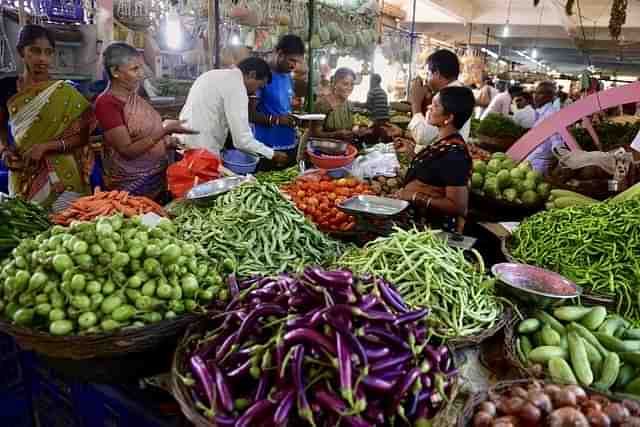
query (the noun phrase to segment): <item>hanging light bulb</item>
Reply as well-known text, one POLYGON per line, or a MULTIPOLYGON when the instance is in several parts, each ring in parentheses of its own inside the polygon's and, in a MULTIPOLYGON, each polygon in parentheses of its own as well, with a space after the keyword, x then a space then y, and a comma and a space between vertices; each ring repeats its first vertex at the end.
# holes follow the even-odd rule
POLYGON ((537 59, 538 53, 537 49, 533 47, 531 55, 533 59, 537 59))
POLYGON ((234 46, 238 46, 242 43, 241 42, 240 38, 238 34, 234 34, 231 38, 230 40, 230 44, 234 46))
POLYGON ((503 29, 503 37, 506 38, 510 36, 510 28, 508 23, 506 23, 503 29))
POLYGON ((183 40, 182 28, 180 23, 180 19, 174 6, 171 8, 167 16, 166 33, 166 38, 167 46, 171 49, 176 50, 180 48, 182 44, 183 40))

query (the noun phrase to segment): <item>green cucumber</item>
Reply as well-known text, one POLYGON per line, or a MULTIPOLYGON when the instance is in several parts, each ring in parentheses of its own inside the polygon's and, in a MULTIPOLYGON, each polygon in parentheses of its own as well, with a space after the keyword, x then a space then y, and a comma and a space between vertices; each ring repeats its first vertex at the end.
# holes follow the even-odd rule
POLYGON ((575 306, 561 306, 563 307, 556 308, 553 313, 556 318, 564 321, 571 322, 579 321, 587 315, 591 311, 591 307, 575 306))
POLYGON ((573 322, 569 326, 570 330, 573 330, 579 334, 583 338, 596 348, 601 354, 602 356, 606 356, 608 352, 606 348, 603 346, 595 335, 581 324, 573 322))
POLYGON ((632 394, 635 395, 640 395, 640 376, 634 379, 625 386, 624 391, 626 393, 632 394))
POLYGON ((527 359, 528 361, 528 356, 531 351, 533 348, 533 346, 529 337, 525 336, 521 336, 520 339, 521 349, 526 358, 525 363, 527 359))
POLYGON ((550 359, 555 358, 561 358, 566 359, 568 356, 568 352, 560 347, 552 346, 541 346, 533 349, 529 354, 529 360, 535 363, 539 363, 546 364, 550 359))
POLYGON ((587 353, 587 356, 591 365, 594 375, 598 376, 600 375, 603 361, 603 358, 599 351, 585 339, 583 339, 584 346, 587 353))
POLYGON ((556 382, 564 384, 577 384, 578 382, 570 366, 567 361, 562 358, 554 357, 549 360, 548 365, 548 369, 552 379, 556 382))
POLYGON ((545 324, 541 331, 541 338, 544 345, 551 346, 560 346, 561 338, 560 334, 552 328, 549 324, 545 324))
POLYGON ((640 340, 640 328, 634 328, 632 329, 628 329, 624 331, 623 337, 624 339, 633 340, 640 340))
POLYGON ((618 316, 611 316, 602 323, 598 329, 598 332, 603 333, 607 335, 613 336, 617 332, 619 328, 623 327, 625 323, 624 319, 618 316))
POLYGON ((530 334, 535 332, 539 330, 541 326, 541 322, 535 318, 530 318, 522 321, 518 324, 517 331, 520 334, 530 334))
POLYGON ((598 379, 598 386, 604 390, 608 390, 613 386, 617 379, 619 374, 621 365, 619 356, 614 352, 610 352, 606 357, 602 366, 602 370, 598 379))
POLYGON ((601 306, 595 306, 591 308, 588 314, 581 319, 580 323, 592 331, 595 330, 604 322, 607 315, 607 311, 605 307, 601 306))
POLYGON ((593 334, 601 343, 607 350, 618 352, 635 352, 640 351, 640 340, 628 340, 624 341, 619 339, 602 333, 597 332, 593 334))
POLYGON ((542 322, 548 324, 555 330, 562 335, 567 333, 565 326, 561 323, 555 318, 551 315, 541 310, 535 312, 535 317, 542 322))
POLYGON ((629 364, 635 367, 640 367, 640 352, 620 352, 622 353, 618 353, 621 359, 627 364, 629 364))
POLYGON ((583 340, 574 330, 568 334, 569 349, 569 353, 572 364, 572 366, 577 378, 582 385, 588 386, 592 384, 594 379, 593 375, 583 340))
POLYGON ((620 369, 615 385, 617 390, 622 390, 635 378, 636 372, 636 368, 628 364, 624 364, 620 369))

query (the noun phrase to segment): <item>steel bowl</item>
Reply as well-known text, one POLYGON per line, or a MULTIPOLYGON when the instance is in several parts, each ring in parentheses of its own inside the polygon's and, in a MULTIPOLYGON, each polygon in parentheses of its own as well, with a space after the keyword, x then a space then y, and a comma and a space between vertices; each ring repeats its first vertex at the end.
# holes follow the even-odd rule
POLYGON ((545 308, 561 304, 571 299, 579 297, 582 293, 582 288, 559 274, 548 270, 526 264, 512 263, 500 263, 494 265, 491 270, 502 290, 526 304, 541 308, 545 308))
POLYGON ((331 155, 343 155, 347 152, 348 144, 342 141, 329 139, 311 139, 308 144, 310 149, 324 154, 331 155))
POLYGON ((231 176, 210 181, 193 187, 186 195, 186 199, 197 204, 206 204, 217 196, 227 192, 237 187, 248 180, 244 177, 231 176))

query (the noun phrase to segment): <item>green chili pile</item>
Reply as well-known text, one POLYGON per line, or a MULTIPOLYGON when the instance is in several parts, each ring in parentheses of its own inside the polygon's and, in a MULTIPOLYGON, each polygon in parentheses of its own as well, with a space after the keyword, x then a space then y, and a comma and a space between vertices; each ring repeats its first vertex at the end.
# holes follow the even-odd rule
POLYGON ((504 308, 500 299, 495 296, 493 279, 486 278, 484 268, 480 255, 473 250, 479 261, 479 269, 473 264, 465 259, 463 251, 449 247, 445 241, 437 236, 437 231, 402 230, 397 228, 391 236, 377 239, 369 243, 363 248, 355 248, 344 254, 338 261, 338 266, 350 269, 357 274, 369 273, 395 284, 406 303, 413 307, 425 307, 431 310, 430 320, 435 335, 445 338, 463 337, 473 335, 492 327, 502 316, 504 308))
POLYGON ((617 203, 604 203, 551 210, 539 213, 522 222, 513 234, 512 255, 518 260, 557 272, 593 293, 613 296, 618 304, 618 312, 636 323, 640 322, 640 309, 638 305, 638 292, 640 288, 640 200, 633 199, 617 203))
POLYGON ((340 243, 332 240, 322 233, 312 224, 280 192, 275 184, 250 183, 241 186, 219 197, 209 207, 200 207, 186 203, 177 205, 173 212, 176 216, 175 222, 183 239, 190 241, 200 243, 212 258, 218 260, 225 273, 236 273, 240 278, 258 274, 266 275, 284 272, 301 272, 306 265, 323 265, 334 262, 342 247, 340 243))
POLYGON ((51 225, 47 218, 47 212, 37 204, 26 202, 18 198, 11 198, 0 202, 0 260, 8 255, 24 239, 32 237, 48 229, 51 225))
POLYGON ((277 170, 264 172, 264 171, 256 173, 256 178, 259 182, 264 183, 271 183, 279 186, 290 183, 299 175, 299 167, 295 165, 283 170, 277 170))

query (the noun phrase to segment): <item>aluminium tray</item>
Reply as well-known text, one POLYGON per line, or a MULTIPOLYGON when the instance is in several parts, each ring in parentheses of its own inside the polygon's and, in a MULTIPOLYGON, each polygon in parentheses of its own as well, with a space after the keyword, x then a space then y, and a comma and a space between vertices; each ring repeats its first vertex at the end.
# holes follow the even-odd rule
POLYGON ((394 216, 400 213, 409 206, 408 202, 401 200, 376 196, 362 195, 352 197, 342 202, 337 207, 348 214, 383 218, 394 216))

